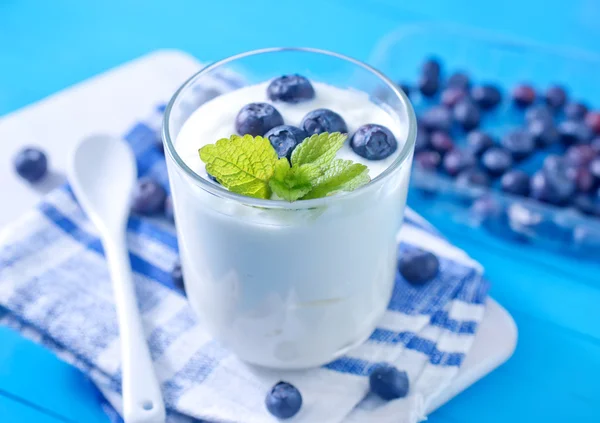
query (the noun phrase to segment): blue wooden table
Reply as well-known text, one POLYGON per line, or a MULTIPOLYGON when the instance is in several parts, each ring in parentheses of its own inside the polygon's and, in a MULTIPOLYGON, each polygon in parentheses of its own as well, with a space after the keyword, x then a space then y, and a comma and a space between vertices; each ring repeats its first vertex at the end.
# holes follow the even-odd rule
MULTIPOLYGON (((600 2, 592 0, 562 1, 502 1, 475 9, 469 0, 404 2, 389 0, 352 0, 285 2, 273 0, 204 2, 177 0, 162 4, 140 1, 70 2, 66 1, 0 0, 0 116, 154 49, 173 47, 187 51, 204 61, 220 58, 241 51, 275 45, 305 45, 334 50, 366 60, 378 38, 400 25, 422 21, 454 22, 546 43, 580 47, 600 53, 600 2)), ((464 234, 448 221, 428 213, 427 206, 416 201, 411 205, 431 219, 457 244, 483 263, 493 284, 492 295, 510 311, 519 326, 520 340, 516 353, 509 362, 433 414, 430 422, 583 422, 600 421, 600 267, 490 238, 486 233, 464 234)), ((81 373, 8 329, 0 327, 0 421, 13 423, 108 422, 101 410, 99 393, 81 373)))

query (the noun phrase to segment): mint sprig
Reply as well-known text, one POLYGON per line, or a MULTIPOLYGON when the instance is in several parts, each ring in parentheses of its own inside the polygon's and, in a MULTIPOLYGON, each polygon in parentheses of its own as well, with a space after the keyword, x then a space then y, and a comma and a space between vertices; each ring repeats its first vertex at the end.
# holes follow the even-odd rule
POLYGON ((291 163, 285 158, 278 159, 277 154, 267 138, 246 135, 242 137, 234 135, 227 139, 222 139, 211 145, 206 145, 199 150, 201 160, 206 163, 207 172, 212 175, 226 188, 233 192, 257 198, 271 198, 272 193, 277 198, 292 202, 301 199, 311 199, 324 197, 340 191, 351 191, 369 182, 368 168, 364 165, 347 160, 334 159, 348 136, 340 133, 322 133, 307 138, 295 148, 291 157, 291 163))

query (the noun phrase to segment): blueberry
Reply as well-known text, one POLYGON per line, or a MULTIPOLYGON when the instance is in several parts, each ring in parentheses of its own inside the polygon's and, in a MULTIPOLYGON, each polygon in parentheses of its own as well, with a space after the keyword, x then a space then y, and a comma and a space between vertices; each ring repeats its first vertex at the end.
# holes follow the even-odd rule
POLYGON ((439 88, 439 77, 435 75, 429 74, 424 74, 420 76, 418 82, 418 86, 419 90, 423 96, 427 97, 431 97, 435 95, 439 88))
POLYGON ((430 143, 432 148, 443 156, 448 152, 454 149, 455 147, 454 143, 451 137, 445 132, 440 131, 436 131, 431 134, 430 139, 430 143))
POLYGON ((426 130, 418 128, 415 143, 415 153, 418 153, 422 151, 428 150, 430 146, 430 136, 428 132, 426 130))
POLYGON ((585 120, 586 125, 596 134, 600 134, 600 112, 598 111, 593 111, 595 112, 590 112, 586 115, 585 120))
POLYGON ((164 207, 166 196, 167 195, 165 189, 156 181, 148 177, 144 177, 139 180, 134 190, 131 208, 133 212, 145 215, 150 215, 162 212, 164 207))
POLYGON ((502 95, 499 89, 495 86, 490 84, 479 86, 472 88, 471 93, 472 98, 482 109, 487 110, 491 109, 497 106, 501 101, 502 95))
POLYGON ((434 151, 423 151, 415 155, 415 162, 417 166, 421 169, 428 171, 435 171, 440 165, 442 160, 441 156, 438 152, 434 151))
POLYGON ((445 106, 451 108, 453 107, 467 96, 466 91, 460 88, 450 87, 444 90, 441 95, 441 103, 445 106))
POLYGON ((391 400, 405 397, 408 393, 409 389, 409 381, 407 373, 404 371, 400 371, 396 368, 390 365, 384 364, 379 364, 373 368, 369 375, 369 383, 371 392, 372 392, 384 400, 391 400))
POLYGON ((211 174, 207 171, 206 171, 208 179, 216 183, 216 184, 220 184, 216 177, 211 174))
POLYGON ((455 176, 459 173, 466 169, 474 167, 475 163, 475 158, 468 152, 463 151, 459 150, 454 150, 449 152, 444 156, 443 163, 444 170, 451 176, 455 176))
POLYGON ((568 147, 565 154, 565 158, 568 163, 577 166, 587 166, 596 157, 597 153, 591 145, 583 144, 581 145, 575 145, 568 147))
POLYGON ((292 151, 308 136, 305 131, 296 127, 288 125, 282 125, 271 129, 265 134, 265 138, 268 138, 271 144, 277 153, 279 158, 287 157, 289 161, 291 158, 292 151))
POLYGON ((463 100, 456 104, 453 110, 454 120, 461 125, 464 130, 468 131, 473 129, 479 126, 480 118, 480 112, 478 107, 474 103, 469 100, 463 100))
POLYGON ((600 137, 595 137, 590 143, 590 145, 599 157, 600 155, 600 137))
POLYGON ((513 164, 512 156, 510 152, 503 148, 499 147, 491 147, 481 156, 481 166, 492 176, 499 176, 506 172, 513 164))
POLYGON ((290 418, 298 413, 302 405, 303 400, 299 390, 288 382, 281 381, 276 384, 266 396, 265 403, 268 410, 272 415, 280 419, 285 419, 290 418))
POLYGON ((530 181, 530 195, 537 200, 551 204, 558 205, 563 205, 568 202, 575 191, 575 185, 564 176, 557 174, 552 174, 542 171, 537 171, 532 177, 530 181))
POLYGON ((486 133, 479 130, 475 130, 470 132, 467 136, 467 145, 476 156, 480 157, 486 150, 494 145, 493 139, 486 133))
POLYGON ((574 197, 573 202, 573 206, 578 210, 585 214, 590 215, 600 215, 600 201, 593 198, 593 196, 585 194, 579 194, 574 197))
POLYGON ((399 261, 398 267, 401 274, 406 281, 414 285, 421 285, 435 278, 439 272, 439 261, 437 257, 430 252, 422 250, 414 250, 414 251, 404 253, 399 261))
POLYGON ((465 91, 469 89, 471 84, 469 76, 465 73, 460 71, 452 74, 448 79, 446 83, 447 87, 456 88, 465 91))
POLYGON ((564 110, 565 115, 568 119, 575 120, 579 120, 583 119, 586 115, 588 111, 588 107, 584 104, 580 102, 570 102, 565 105, 564 110))
POLYGON ((562 143, 566 145, 585 143, 590 141, 593 135, 589 127, 580 121, 568 120, 560 123, 558 127, 558 130, 562 143))
POLYGON ((277 126, 283 125, 283 119, 280 113, 271 105, 267 103, 250 103, 243 107, 237 115, 235 123, 236 131, 241 135, 249 134, 253 136, 262 136, 271 129, 277 126))
POLYGON ((567 177, 575 183, 576 188, 578 192, 584 193, 588 193, 592 191, 595 187, 596 183, 595 179, 590 170, 586 167, 571 167, 567 169, 567 177))
POLYGON ((424 75, 434 75, 437 77, 439 77, 441 73, 441 64, 439 59, 434 57, 429 57, 423 64, 421 69, 421 73, 424 75))
POLYGON ((267 89, 268 98, 272 101, 280 101, 288 103, 297 103, 313 99, 315 96, 314 88, 308 79, 295 73, 294 75, 285 75, 272 80, 267 89))
POLYGON ((564 88, 557 85, 555 85, 548 88, 545 93, 545 100, 547 105, 554 109, 558 109, 564 106, 567 99, 567 94, 564 88))
POLYGON ((421 122, 425 129, 432 131, 437 130, 449 132, 452 126, 452 114, 451 110, 443 106, 435 106, 424 112, 421 118, 421 122))
POLYGON ((515 130, 511 131, 504 135, 501 140, 501 145, 509 151, 512 155, 514 160, 518 161, 528 157, 535 151, 535 142, 528 132, 520 129, 515 130))
POLYGON ((552 113, 548 106, 539 104, 531 107, 526 111, 525 118, 528 123, 529 123, 535 120, 541 120, 551 122, 553 121, 552 113))
POLYGON ((308 136, 325 132, 332 133, 337 132, 344 133, 348 132, 347 126, 343 118, 338 114, 328 109, 317 109, 310 112, 303 118, 300 126, 305 130, 308 136))
POLYGON ((174 265, 171 271, 171 279, 175 287, 179 288, 180 289, 184 289, 184 281, 181 264, 178 260, 174 265))
POLYGON ((512 97, 513 101, 517 106, 522 108, 526 107, 530 105, 534 102, 536 97, 536 93, 532 86, 526 84, 522 84, 515 87, 512 93, 512 97))
POLYGON ((358 128, 350 140, 350 145, 355 153, 369 160, 381 160, 387 158, 397 150, 397 142, 394 136, 389 129, 381 125, 373 124, 367 124, 358 128))
POLYGON ((485 187, 490 186, 491 182, 487 174, 477 169, 468 169, 463 171, 457 176, 456 181, 457 185, 466 186, 480 186, 485 187))
POLYGON ((536 145, 542 148, 550 146, 557 143, 560 139, 559 133, 552 120, 542 118, 540 119, 535 119, 530 121, 527 127, 527 131, 534 141, 536 145))
POLYGON ((170 195, 165 198, 164 209, 165 216, 168 220, 173 221, 174 221, 174 213, 172 197, 170 195))
POLYGON ((502 190, 505 192, 515 195, 521 196, 525 196, 529 195, 530 187, 530 179, 528 174, 520 170, 514 170, 508 172, 503 175, 500 181, 502 190))
POLYGON ((552 174, 555 173, 566 174, 568 168, 568 164, 564 157, 562 157, 556 154, 550 154, 544 159, 542 168, 544 172, 552 174))
POLYGON ((39 181, 47 174, 48 166, 48 162, 46 154, 38 148, 31 147, 27 147, 18 152, 13 159, 13 164, 16 171, 19 176, 29 182, 34 183, 39 181))
POLYGON ((599 182, 600 182, 600 157, 595 159, 590 163, 589 168, 590 171, 593 177, 599 182))

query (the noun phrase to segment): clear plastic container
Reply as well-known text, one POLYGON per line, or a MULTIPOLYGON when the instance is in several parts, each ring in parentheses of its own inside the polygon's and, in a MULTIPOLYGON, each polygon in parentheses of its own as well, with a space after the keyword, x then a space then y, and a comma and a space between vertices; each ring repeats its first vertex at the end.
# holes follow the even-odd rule
MULTIPOLYGON (((515 84, 526 82, 533 85, 539 92, 555 82, 567 88, 571 99, 583 101, 592 108, 600 108, 600 56, 586 51, 548 46, 451 25, 422 24, 401 28, 389 34, 380 41, 370 59, 370 63, 397 82, 415 83, 422 63, 428 57, 435 56, 441 60, 446 75, 459 70, 467 72, 475 84, 489 82, 497 84, 503 91, 503 103, 498 109, 488 113, 482 120, 481 128, 498 138, 511 128, 515 128, 524 122, 524 113, 515 109, 507 98, 515 84)), ((454 222, 471 227, 484 227, 502 237, 538 245, 550 249, 600 261, 600 218, 587 216, 573 209, 544 204, 528 198, 511 196, 494 189, 459 186, 451 179, 439 173, 427 173, 414 168, 410 204, 419 204, 426 209, 429 215, 450 216, 454 222)), ((418 94, 410 97, 418 114, 438 101, 421 98, 418 94)), ((530 170, 541 165, 541 155, 537 154, 518 167, 530 170)), ((464 144, 465 135, 454 138, 459 145, 464 144)))

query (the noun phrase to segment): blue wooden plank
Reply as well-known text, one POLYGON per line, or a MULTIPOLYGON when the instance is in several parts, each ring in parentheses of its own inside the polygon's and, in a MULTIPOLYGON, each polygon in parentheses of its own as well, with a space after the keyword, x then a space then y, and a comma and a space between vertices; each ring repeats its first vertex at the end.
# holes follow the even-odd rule
POLYGON ((3 395, 0 395, 0 421, 3 423, 80 423, 51 416, 46 413, 18 400, 12 399, 3 395))

